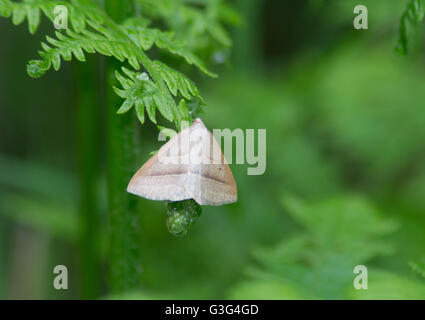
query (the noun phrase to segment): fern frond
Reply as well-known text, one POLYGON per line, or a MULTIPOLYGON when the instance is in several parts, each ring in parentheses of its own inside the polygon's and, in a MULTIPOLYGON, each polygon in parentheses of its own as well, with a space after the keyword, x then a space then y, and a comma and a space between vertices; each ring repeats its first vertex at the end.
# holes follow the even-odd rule
POLYGON ((226 47, 230 47, 232 42, 227 32, 223 26, 224 23, 229 24, 236 25, 240 24, 241 19, 238 13, 221 0, 201 1, 163 0, 138 0, 144 10, 148 11, 158 18, 162 19, 168 26, 174 30, 179 31, 179 38, 193 37, 187 42, 198 42, 195 40, 208 34, 219 44, 226 47))
POLYGON ((66 33, 55 32, 57 39, 46 36, 46 39, 49 44, 42 42, 42 49, 39 53, 43 60, 33 60, 29 62, 27 69, 30 76, 35 77, 40 77, 53 66, 56 71, 60 68, 61 58, 66 61, 70 61, 73 55, 78 61, 85 61, 84 52, 91 53, 100 53, 106 56, 112 56, 122 62, 125 60, 135 69, 139 69, 140 65, 137 59, 138 52, 128 47, 128 43, 124 41, 115 39, 109 39, 103 35, 86 30, 79 34, 67 28, 66 33))
POLYGON ((414 271, 418 274, 425 278, 425 265, 424 261, 419 261, 421 262, 410 262, 409 265, 412 269, 414 271))
POLYGON ((22 23, 27 19, 28 21, 28 28, 30 33, 33 34, 35 33, 40 23, 40 17, 42 12, 47 16, 53 17, 53 11, 55 6, 60 4, 59 2, 53 1, 49 2, 40 0, 25 0, 19 3, 12 2, 8 0, 0 0, 0 15, 7 18, 12 17, 12 22, 14 25, 18 25, 22 23))
POLYGON ((203 103, 203 100, 195 84, 188 78, 183 74, 169 67, 163 63, 159 61, 154 61, 154 66, 156 70, 160 73, 163 79, 174 96, 177 96, 179 92, 184 99, 191 100, 193 96, 199 98, 203 103))
POLYGON ((399 54, 403 55, 407 53, 408 31, 408 27, 409 25, 413 26, 417 26, 423 19, 425 15, 425 0, 409 0, 406 8, 402 15, 400 22, 399 35, 399 40, 398 38, 396 49, 399 54))
MULTIPOLYGON (((55 19, 54 10, 57 5, 64 5, 69 11, 69 21, 72 28, 64 31, 55 31, 55 37, 46 36, 46 41, 41 43, 40 60, 32 60, 28 63, 27 70, 30 76, 39 77, 52 68, 57 71, 60 67, 62 60, 67 61, 71 60, 73 56, 80 61, 85 61, 85 54, 99 53, 103 55, 113 57, 123 63, 128 63, 134 70, 123 68, 124 76, 117 72, 116 76, 123 88, 114 88, 115 92, 125 100, 117 112, 120 114, 129 111, 133 106, 141 123, 145 122, 145 109, 150 120, 156 124, 156 109, 168 120, 174 121, 179 128, 182 120, 192 120, 186 102, 190 102, 196 107, 205 104, 196 85, 184 75, 159 61, 152 61, 146 53, 154 45, 160 49, 166 50, 175 55, 184 58, 187 63, 195 66, 209 76, 217 76, 207 69, 203 61, 188 49, 185 42, 178 40, 173 32, 149 27, 149 17, 139 17, 130 19, 120 25, 113 20, 93 0, 72 0, 68 1, 54 0, 24 0, 18 1, 0 0, 0 16, 11 17, 14 24, 20 24, 27 18, 30 32, 34 33, 39 25, 42 12, 52 23, 55 19), (142 66, 146 72, 138 71, 142 66)), ((183 5, 184 10, 190 11, 190 5, 183 5)), ((224 31, 219 28, 216 34, 224 31)), ((176 4, 181 2, 169 1, 176 4)))
POLYGON ((88 18, 99 23, 101 22, 102 16, 97 10, 93 10, 93 6, 80 0, 71 0, 71 3, 63 0, 22 0, 21 2, 17 2, 9 0, 0 0, 0 15, 7 18, 12 17, 12 21, 15 26, 23 23, 27 18, 29 31, 32 35, 37 31, 42 13, 53 23, 55 18, 54 9, 60 5, 65 6, 69 11, 69 18, 72 26, 76 32, 80 32, 86 28, 86 21, 88 18))
POLYGON ((149 118, 153 123, 157 124, 156 113, 157 108, 166 119, 171 121, 175 120, 177 127, 182 120, 190 120, 190 115, 185 100, 191 100, 196 97, 203 102, 198 90, 192 81, 182 74, 170 68, 164 64, 158 61, 154 61, 153 64, 157 72, 160 73, 172 94, 176 97, 180 96, 183 97, 177 107, 173 108, 167 107, 157 83, 151 80, 148 74, 144 72, 135 72, 123 67, 123 75, 116 71, 116 76, 122 87, 122 89, 114 87, 115 93, 125 100, 117 112, 120 114, 127 112, 132 108, 135 107, 138 118, 142 124, 145 120, 145 109, 149 118))
POLYGON ((217 75, 208 70, 200 58, 187 49, 186 43, 175 39, 174 32, 170 31, 166 32, 156 29, 138 26, 134 21, 128 21, 124 24, 123 28, 126 32, 139 46, 145 50, 151 49, 154 44, 159 48, 167 50, 173 54, 177 55, 185 59, 188 64, 193 65, 206 74, 212 77, 217 77, 217 75))

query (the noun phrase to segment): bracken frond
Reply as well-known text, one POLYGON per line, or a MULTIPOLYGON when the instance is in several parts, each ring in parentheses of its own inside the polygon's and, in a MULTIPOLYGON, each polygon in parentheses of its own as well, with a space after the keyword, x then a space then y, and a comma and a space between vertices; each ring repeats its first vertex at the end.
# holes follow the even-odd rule
POLYGON ((403 55, 407 53, 407 49, 408 29, 409 25, 412 26, 417 26, 423 19, 425 15, 425 0, 409 0, 405 10, 402 15, 400 22, 399 33, 399 37, 397 43, 396 50, 399 54, 403 55))
MULTIPOLYGON (((52 68, 59 71, 62 60, 69 61, 74 57, 79 61, 85 61, 85 55, 97 53, 115 58, 123 63, 123 75, 116 71, 116 76, 122 87, 113 89, 124 101, 117 113, 124 113, 134 108, 141 123, 145 122, 145 109, 151 122, 157 123, 156 113, 157 109, 168 121, 174 121, 178 129, 182 120, 191 120, 191 114, 188 109, 188 105, 201 106, 204 102, 195 84, 184 75, 161 62, 151 60, 147 53, 154 45, 161 50, 165 50, 184 59, 188 64, 193 65, 207 75, 214 77, 217 76, 206 68, 205 64, 174 31, 164 31, 150 26, 150 19, 157 17, 152 11, 159 10, 158 16, 163 19, 171 19, 164 10, 165 1, 137 0, 140 4, 151 7, 151 15, 134 17, 120 24, 111 19, 95 1, 87 0, 24 0, 18 1, 0 0, 0 16, 11 18, 14 25, 18 25, 27 20, 30 33, 36 33, 43 13, 53 24, 56 18, 55 10, 56 6, 65 6, 69 13, 70 29, 54 31, 54 36, 46 36, 46 40, 41 43, 40 60, 30 60, 26 68, 30 76, 39 77, 52 68)), ((217 10, 220 6, 209 7, 202 11, 197 7, 175 0, 171 0, 168 4, 177 5, 180 11, 185 12, 185 21, 190 27, 196 18, 208 16, 210 34, 222 45, 230 45, 230 41, 219 22, 217 10)), ((216 4, 222 1, 211 1, 216 4)))

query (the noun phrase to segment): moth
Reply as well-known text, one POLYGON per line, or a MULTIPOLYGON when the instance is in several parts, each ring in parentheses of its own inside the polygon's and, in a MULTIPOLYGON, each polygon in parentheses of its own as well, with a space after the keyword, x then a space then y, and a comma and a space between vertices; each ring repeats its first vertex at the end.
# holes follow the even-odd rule
POLYGON ((201 119, 197 118, 192 125, 173 137, 152 157, 140 168, 132 178, 127 188, 128 192, 151 200, 178 201, 193 199, 200 205, 210 205, 215 206, 237 202, 237 186, 231 171, 218 143, 205 126, 201 119))

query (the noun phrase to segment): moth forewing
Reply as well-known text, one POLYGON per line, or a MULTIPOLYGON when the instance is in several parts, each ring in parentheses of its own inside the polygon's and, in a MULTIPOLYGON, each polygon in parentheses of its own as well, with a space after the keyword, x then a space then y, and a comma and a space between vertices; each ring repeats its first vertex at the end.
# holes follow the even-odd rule
POLYGON ((140 168, 130 181, 127 191, 133 194, 152 200, 160 200, 177 201, 193 199, 200 205, 221 205, 237 201, 237 189, 235 180, 217 142, 200 119, 196 119, 191 127, 185 129, 171 139, 150 159, 140 168))

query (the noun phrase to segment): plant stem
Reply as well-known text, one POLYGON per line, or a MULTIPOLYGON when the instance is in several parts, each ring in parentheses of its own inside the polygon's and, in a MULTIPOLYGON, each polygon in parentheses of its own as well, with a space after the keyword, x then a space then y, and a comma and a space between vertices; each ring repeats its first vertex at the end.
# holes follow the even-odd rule
POLYGON ((237 28, 233 31, 234 45, 233 52, 234 58, 234 62, 237 66, 239 68, 246 72, 259 69, 261 66, 261 54, 260 50, 261 46, 261 35, 260 26, 262 25, 261 16, 264 3, 260 0, 237 0, 235 5, 237 6, 238 10, 244 18, 245 22, 243 28, 237 28))
POLYGON ((75 63, 74 68, 76 77, 77 91, 77 135, 79 154, 78 159, 80 175, 80 227, 81 232, 80 236, 81 282, 81 294, 83 299, 94 299, 98 297, 100 280, 99 275, 99 232, 100 218, 96 185, 99 177, 100 169, 100 150, 99 102, 97 83, 98 67, 96 63, 98 60, 93 57, 87 57, 87 63, 75 63))
MULTIPOLYGON (((106 104, 107 112, 107 146, 108 166, 107 170, 108 182, 109 213, 110 225, 110 251, 109 282, 112 293, 118 293, 138 288, 140 276, 140 253, 139 249, 140 233, 137 213, 135 212, 136 202, 126 191, 127 185, 133 173, 135 160, 136 136, 136 119, 134 113, 127 113, 123 115, 117 115, 116 112, 122 102, 111 88, 118 85, 114 72, 120 69, 120 63, 112 59, 107 59, 106 68, 107 83, 106 92, 107 100, 106 104)), ((132 13, 132 0, 105 0, 105 10, 115 21, 120 22, 132 13)))

